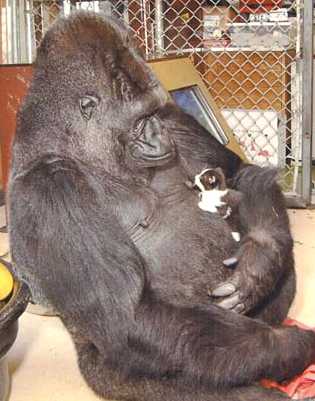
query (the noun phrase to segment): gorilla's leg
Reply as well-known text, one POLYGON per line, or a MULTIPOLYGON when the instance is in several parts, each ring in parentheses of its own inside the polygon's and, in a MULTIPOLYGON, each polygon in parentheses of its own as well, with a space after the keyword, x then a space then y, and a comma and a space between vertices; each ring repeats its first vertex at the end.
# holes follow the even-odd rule
POLYGON ((153 378, 151 379, 140 377, 135 378, 124 376, 106 365, 104 358, 91 343, 76 343, 77 350, 79 358, 79 364, 82 374, 89 385, 97 394, 106 399, 120 401, 166 401, 259 401, 281 401, 290 400, 281 392, 265 389, 258 385, 254 385, 246 387, 240 387, 227 390, 216 390, 209 387, 193 385, 177 378, 166 377, 159 381, 153 378))

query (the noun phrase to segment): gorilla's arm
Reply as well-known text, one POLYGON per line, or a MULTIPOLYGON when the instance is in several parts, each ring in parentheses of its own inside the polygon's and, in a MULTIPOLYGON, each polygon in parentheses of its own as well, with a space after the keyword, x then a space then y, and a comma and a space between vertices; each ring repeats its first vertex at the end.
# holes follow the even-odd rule
POLYGON ((293 331, 289 332, 286 328, 273 328, 263 323, 212 305, 208 309, 192 308, 178 308, 164 303, 147 292, 142 299, 136 315, 137 325, 136 337, 130 335, 131 350, 137 353, 128 353, 124 359, 129 361, 130 365, 126 369, 136 370, 140 375, 147 373, 154 375, 158 366, 160 376, 172 375, 176 373, 183 373, 188 377, 193 377, 216 386, 224 386, 238 385, 252 382, 264 377, 271 377, 280 380, 291 376, 296 368, 294 361, 298 361, 300 368, 305 364, 307 360, 311 361, 315 354, 312 344, 315 338, 312 332, 293 331), (286 351, 296 343, 295 355, 290 354, 286 351), (300 355, 301 350, 304 356, 300 355))
POLYGON ((41 159, 24 174, 19 175, 11 180, 10 195, 10 235, 12 247, 12 255, 17 276, 30 285, 35 301, 52 305, 63 318, 71 332, 72 326, 81 328, 81 335, 92 341, 99 349, 107 343, 112 343, 112 338, 117 338, 116 345, 120 341, 126 341, 126 334, 129 329, 130 319, 140 296, 144 279, 140 256, 122 234, 116 222, 110 215, 110 210, 103 208, 100 214, 99 203, 105 204, 109 201, 103 194, 98 184, 82 165, 69 159, 62 159, 52 154, 41 159))
POLYGON ((241 165, 240 169, 236 172, 231 181, 232 187, 243 193, 239 209, 239 217, 242 230, 245 234, 241 241, 240 247, 235 255, 231 255, 230 259, 225 264, 236 264, 235 271, 229 281, 218 286, 213 292, 213 296, 226 297, 218 304, 224 307, 236 310, 240 312, 247 312, 259 307, 262 301, 272 293, 278 282, 289 269, 293 269, 293 242, 289 226, 289 221, 282 192, 275 179, 275 170, 265 169, 252 165, 241 165))
POLYGON ((27 281, 35 294, 44 294, 59 313, 76 341, 93 344, 107 363, 128 375, 154 376, 159 375, 184 375, 216 384, 232 385, 256 380, 264 376, 280 379, 293 375, 304 368, 312 359, 315 347, 315 336, 310 332, 304 332, 297 329, 272 329, 267 325, 211 305, 206 311, 196 308, 177 308, 155 298, 145 278, 143 260, 132 243, 127 238, 113 216, 113 212, 98 205, 111 204, 100 184, 81 166, 71 160, 64 160, 49 154, 25 173, 13 178, 10 191, 11 213, 10 231, 14 263, 21 279, 27 281), (291 353, 284 352, 289 348, 291 353))
POLYGON ((190 179, 207 167, 221 167, 228 179, 229 186, 243 193, 239 209, 239 221, 243 235, 237 255, 232 255, 227 264, 237 263, 234 274, 229 281, 215 288, 212 293, 218 299, 225 297, 219 304, 224 307, 240 312, 247 312, 258 306, 265 298, 269 296, 285 272, 293 266, 292 249, 293 243, 289 227, 289 223, 283 196, 279 187, 275 181, 275 171, 244 163, 237 155, 222 145, 190 116, 184 113, 177 107, 169 104, 161 111, 160 116, 173 138, 177 146, 181 162, 190 179))

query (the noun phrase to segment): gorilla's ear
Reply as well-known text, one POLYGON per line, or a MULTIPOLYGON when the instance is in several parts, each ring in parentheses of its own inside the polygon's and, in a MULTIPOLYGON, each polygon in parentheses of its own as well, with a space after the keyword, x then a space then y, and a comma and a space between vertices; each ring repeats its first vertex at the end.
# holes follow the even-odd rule
POLYGON ((86 120, 90 120, 90 119, 92 116, 94 110, 97 106, 99 103, 99 99, 95 96, 90 95, 86 95, 81 98, 80 99, 79 106, 80 104, 80 110, 82 115, 86 120))

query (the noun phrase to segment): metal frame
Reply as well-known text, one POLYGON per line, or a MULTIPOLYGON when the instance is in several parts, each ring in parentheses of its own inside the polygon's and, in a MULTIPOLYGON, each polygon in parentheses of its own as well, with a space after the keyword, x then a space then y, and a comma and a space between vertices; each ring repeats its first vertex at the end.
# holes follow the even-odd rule
POLYGON ((155 27, 156 27, 155 31, 156 51, 156 56, 159 57, 164 53, 164 38, 163 34, 164 30, 163 23, 163 1, 161 0, 155 0, 155 27))
POLYGON ((308 1, 304 1, 303 18, 303 47, 302 51, 303 57, 303 79, 302 90, 303 92, 302 97, 303 101, 302 122, 302 198, 307 204, 311 204, 312 188, 312 130, 313 108, 313 6, 312 1, 308 1))

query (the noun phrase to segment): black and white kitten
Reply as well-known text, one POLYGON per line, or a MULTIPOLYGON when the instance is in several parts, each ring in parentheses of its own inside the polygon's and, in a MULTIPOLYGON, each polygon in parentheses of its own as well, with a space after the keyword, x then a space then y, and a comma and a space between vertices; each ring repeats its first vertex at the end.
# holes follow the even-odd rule
POLYGON ((232 189, 227 188, 225 176, 221 168, 208 168, 203 170, 200 174, 196 175, 194 181, 194 185, 200 189, 200 200, 198 204, 200 209, 213 213, 219 213, 223 218, 228 220, 230 226, 232 231, 232 236, 236 242, 240 241, 240 234, 237 225, 237 209, 242 197, 241 193, 232 189))

